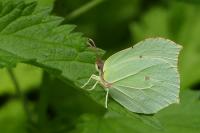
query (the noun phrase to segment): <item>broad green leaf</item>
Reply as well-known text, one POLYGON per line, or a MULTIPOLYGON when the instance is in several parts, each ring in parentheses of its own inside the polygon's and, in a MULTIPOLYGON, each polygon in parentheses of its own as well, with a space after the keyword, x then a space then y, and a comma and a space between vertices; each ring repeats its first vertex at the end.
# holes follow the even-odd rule
POLYGON ((131 30, 135 41, 138 41, 143 39, 147 37, 154 37, 159 36, 172 39, 173 40, 179 44, 183 45, 183 50, 180 57, 180 64, 179 62, 181 77, 181 82, 182 88, 187 88, 192 86, 200 81, 200 68, 199 70, 200 60, 199 61, 200 54, 199 47, 200 39, 198 35, 200 34, 200 23, 199 12, 200 14, 199 6, 190 5, 183 3, 176 2, 172 2, 170 5, 169 9, 167 9, 159 7, 155 7, 145 14, 140 22, 133 22, 131 25, 131 30))
MULTIPOLYGON (((87 38, 83 37, 81 33, 76 32, 72 32, 75 26, 71 25, 60 25, 63 19, 59 17, 51 16, 49 15, 50 9, 44 9, 39 11, 35 11, 31 8, 34 3, 27 5, 23 3, 14 4, 16 3, 10 3, 13 4, 11 9, 9 6, 9 11, 0 18, 0 25, 1 29, 0 36, 0 61, 1 67, 12 67, 19 63, 24 63, 38 66, 42 68, 52 74, 62 79, 71 85, 74 86, 74 85, 79 86, 81 82, 86 81, 89 76, 96 71, 94 63, 96 59, 96 54, 98 53, 102 54, 104 52, 102 50, 94 49, 89 47, 87 43, 87 38)), ((8 4, 4 6, 3 11, 8 10, 7 8, 8 4)), ((101 101, 96 101, 99 103, 101 101)))
MULTIPOLYGON (((144 131, 149 131, 147 130, 153 128, 142 123, 137 119, 130 118, 121 116, 121 117, 112 116, 106 117, 100 117, 93 115, 83 115, 80 119, 78 125, 77 123, 76 129, 71 133, 123 133, 121 132, 130 133, 136 132, 138 133, 142 133, 142 129, 147 129, 144 131)), ((162 131, 161 129, 157 129, 158 131, 162 131)))
MULTIPOLYGON (((161 122, 165 128, 165 133, 178 133, 176 132, 183 133, 198 133, 200 129, 200 124, 199 126, 200 120, 200 113, 198 109, 200 108, 200 99, 199 101, 200 94, 198 91, 184 90, 183 92, 182 90, 181 101, 181 102, 179 106, 172 106, 160 112, 157 116, 157 117, 161 122)), ((158 131, 155 133, 159 133, 158 131)))
POLYGON ((24 110, 20 102, 18 101, 9 101, 7 104, 0 108, 0 131, 3 133, 13 133, 17 131, 17 133, 26 133, 27 126, 28 126, 26 122, 26 118, 24 110))
POLYGON ((60 25, 63 19, 59 17, 51 16, 48 15, 50 11, 49 9, 45 9, 34 12, 31 8, 30 12, 27 11, 29 6, 33 6, 31 4, 27 5, 19 3, 9 10, 9 12, 0 18, 0 30, 1 28, 0 37, 0 63, 2 67, 8 67, 16 65, 16 63, 23 62, 36 65, 51 71, 55 70, 54 72, 60 73, 62 77, 68 80, 75 82, 80 78, 84 78, 88 75, 94 71, 94 66, 95 56, 96 52, 92 49, 87 47, 87 39, 83 37, 81 33, 71 33, 75 26, 69 25, 60 25), (27 14, 23 15, 26 10, 27 14))
POLYGON ((111 105, 109 109, 108 107, 108 112, 103 116, 106 117, 113 117, 129 119, 129 121, 135 122, 136 120, 138 124, 142 124, 143 125, 144 123, 149 126, 156 129, 160 129, 159 130, 163 128, 162 122, 161 124, 160 122, 156 117, 152 115, 136 114, 124 109, 121 107, 120 106, 117 102, 112 102, 112 107, 111 105))
POLYGON ((12 6, 9 4, 5 4, 1 12, 3 15, 0 19, 0 67, 11 67, 16 66, 17 63, 24 63, 34 65, 39 67, 60 78, 68 83, 74 87, 74 85, 79 86, 81 82, 85 81, 90 75, 96 71, 94 63, 96 59, 96 54, 102 54, 103 50, 90 48, 87 43, 87 38, 83 37, 81 33, 76 32, 72 32, 75 26, 71 25, 60 25, 63 19, 59 17, 49 15, 50 9, 35 10, 29 7, 33 7, 34 3, 25 4, 21 2, 16 4, 11 2, 12 6))
MULTIPOLYGON (((73 131, 76 133, 120 133, 124 132, 127 133, 138 132, 134 123, 129 119, 123 117, 119 118, 102 118, 97 116, 91 115, 83 115, 81 119, 79 124, 76 126, 77 130, 73 131)), ((135 121, 136 123, 139 121, 135 121)))
POLYGON ((140 133, 145 133, 149 132, 156 133, 178 133, 176 132, 183 133, 198 133, 200 129, 199 123, 200 121, 199 116, 200 118, 200 113, 198 109, 196 109, 200 107, 200 103, 199 98, 200 94, 194 91, 190 91, 186 90, 181 93, 181 98, 182 100, 179 106, 172 106, 164 110, 157 114, 157 118, 160 119, 163 124, 163 128, 159 130, 140 123, 137 119, 130 119, 124 116, 125 117, 117 117, 113 115, 103 117, 103 118, 93 115, 83 115, 76 127, 78 129, 77 130, 73 132, 81 133, 111 133, 109 132, 120 133, 122 132, 131 133, 135 132, 140 133))

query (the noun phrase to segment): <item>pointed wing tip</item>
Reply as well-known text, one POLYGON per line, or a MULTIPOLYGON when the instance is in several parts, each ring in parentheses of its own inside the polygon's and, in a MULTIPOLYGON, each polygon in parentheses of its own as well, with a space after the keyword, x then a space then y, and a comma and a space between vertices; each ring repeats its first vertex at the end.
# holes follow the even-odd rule
POLYGON ((178 48, 180 52, 183 48, 183 46, 174 42, 177 47, 178 47, 178 48))

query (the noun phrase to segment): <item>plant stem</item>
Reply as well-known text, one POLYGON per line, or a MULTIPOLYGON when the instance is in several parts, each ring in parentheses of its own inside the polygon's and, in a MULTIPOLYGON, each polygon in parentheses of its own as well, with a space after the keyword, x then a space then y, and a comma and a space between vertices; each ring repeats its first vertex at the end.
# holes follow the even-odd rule
POLYGON ((88 3, 87 3, 81 7, 74 11, 68 15, 66 17, 66 21, 70 21, 76 18, 85 13, 99 4, 105 0, 92 0, 88 3))
POLYGON ((31 115, 31 114, 28 107, 27 100, 23 93, 21 91, 19 85, 12 69, 10 68, 6 69, 8 70, 8 73, 13 83, 15 88, 16 94, 20 99, 23 105, 25 112, 27 116, 28 121, 31 122, 32 122, 31 115))
POLYGON ((38 105, 39 107, 38 112, 39 110, 38 115, 38 123, 40 127, 44 127, 47 122, 47 116, 48 100, 49 96, 47 92, 48 92, 51 87, 51 81, 52 81, 49 74, 45 71, 44 71, 43 75, 42 84, 40 88, 40 96, 38 105))

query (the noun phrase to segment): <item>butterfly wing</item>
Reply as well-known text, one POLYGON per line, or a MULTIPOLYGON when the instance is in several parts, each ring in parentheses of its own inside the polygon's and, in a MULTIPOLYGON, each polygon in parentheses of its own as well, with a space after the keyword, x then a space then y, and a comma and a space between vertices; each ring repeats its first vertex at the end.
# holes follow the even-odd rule
POLYGON ((126 49, 117 53, 113 55, 105 61, 104 68, 104 78, 107 82, 112 83, 112 87, 109 92, 112 98, 128 109, 133 112, 148 114, 156 113, 157 112, 170 104, 179 102, 179 98, 180 80, 179 75, 177 70, 178 58, 179 53, 182 47, 169 40, 164 39, 160 38, 152 38, 138 43, 134 47, 126 49))

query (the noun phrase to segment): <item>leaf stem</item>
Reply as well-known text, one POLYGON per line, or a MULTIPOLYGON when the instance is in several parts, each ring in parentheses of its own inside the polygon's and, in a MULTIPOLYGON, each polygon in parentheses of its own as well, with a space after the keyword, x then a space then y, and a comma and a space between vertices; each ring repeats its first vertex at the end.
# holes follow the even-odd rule
POLYGON ((19 85, 12 69, 10 68, 6 69, 8 70, 8 73, 13 83, 15 88, 16 94, 18 96, 22 103, 26 114, 27 116, 28 121, 31 122, 32 122, 31 114, 28 107, 27 100, 23 93, 21 91, 19 85))
POLYGON ((76 18, 85 13, 99 4, 105 0, 91 0, 91 1, 82 6, 69 14, 65 17, 66 19, 66 21, 70 21, 76 18))

